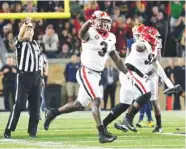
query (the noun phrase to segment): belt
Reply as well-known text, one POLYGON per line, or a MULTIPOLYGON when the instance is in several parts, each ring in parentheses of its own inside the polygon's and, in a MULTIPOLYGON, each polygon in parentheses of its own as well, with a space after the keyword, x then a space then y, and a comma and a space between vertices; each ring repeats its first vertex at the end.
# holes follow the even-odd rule
POLYGON ((128 63, 124 64, 126 65, 127 69, 134 72, 138 75, 143 78, 144 76, 144 74, 138 69, 134 66, 128 63))
POLYGON ((25 74, 40 74, 41 73, 40 69, 39 71, 35 71, 31 72, 27 71, 18 70, 18 73, 25 74))

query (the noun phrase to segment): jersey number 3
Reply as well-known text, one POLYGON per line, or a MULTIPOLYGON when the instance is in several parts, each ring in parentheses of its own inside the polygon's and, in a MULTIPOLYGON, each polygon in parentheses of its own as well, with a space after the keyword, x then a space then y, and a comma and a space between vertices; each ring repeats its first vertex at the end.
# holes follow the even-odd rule
POLYGON ((106 52, 107 52, 108 44, 104 41, 103 40, 100 44, 102 47, 101 51, 98 52, 98 54, 102 57, 104 57, 106 52))

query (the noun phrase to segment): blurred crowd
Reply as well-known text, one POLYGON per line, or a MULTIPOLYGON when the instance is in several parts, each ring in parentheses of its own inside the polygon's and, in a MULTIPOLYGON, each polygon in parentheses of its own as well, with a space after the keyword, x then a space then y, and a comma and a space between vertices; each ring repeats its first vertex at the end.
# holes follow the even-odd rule
MULTIPOLYGON (((37 39, 41 46, 43 51, 47 56, 49 58, 69 58, 73 55, 80 55, 81 49, 81 42, 78 37, 78 32, 81 26, 92 14, 95 10, 99 10, 107 11, 110 15, 113 21, 112 26, 111 32, 115 33, 117 41, 116 47, 120 55, 124 57, 126 53, 127 47, 126 43, 128 39, 133 38, 132 31, 132 27, 137 23, 142 23, 146 25, 153 26, 157 28, 162 36, 163 42, 162 55, 174 57, 175 56, 183 56, 185 51, 185 41, 186 35, 185 22, 185 13, 186 5, 184 1, 175 0, 170 2, 168 1, 127 1, 123 0, 119 1, 94 1, 82 0, 78 1, 72 0, 70 2, 70 6, 72 17, 69 19, 42 19, 34 20, 35 30, 35 39, 37 39)), ((19 12, 64 12, 64 1, 40 1, 34 0, 32 1, 0 1, 0 13, 19 12)), ((14 51, 14 45, 13 43, 14 39, 18 33, 20 27, 24 20, 0 20, 0 34, 2 38, 7 51, 10 53, 14 51)))

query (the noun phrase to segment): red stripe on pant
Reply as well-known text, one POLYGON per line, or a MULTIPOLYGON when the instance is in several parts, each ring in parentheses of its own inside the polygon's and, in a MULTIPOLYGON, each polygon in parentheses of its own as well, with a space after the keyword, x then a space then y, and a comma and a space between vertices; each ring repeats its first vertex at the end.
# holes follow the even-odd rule
POLYGON ((145 88, 141 82, 136 78, 135 77, 131 71, 129 70, 128 69, 129 72, 133 77, 138 84, 137 85, 141 88, 142 88, 143 91, 146 95, 147 92, 145 88))
POLYGON ((86 83, 86 87, 87 86, 89 90, 91 95, 93 98, 94 100, 96 98, 95 94, 87 78, 85 70, 85 67, 82 67, 83 77, 83 81, 84 79, 86 83))

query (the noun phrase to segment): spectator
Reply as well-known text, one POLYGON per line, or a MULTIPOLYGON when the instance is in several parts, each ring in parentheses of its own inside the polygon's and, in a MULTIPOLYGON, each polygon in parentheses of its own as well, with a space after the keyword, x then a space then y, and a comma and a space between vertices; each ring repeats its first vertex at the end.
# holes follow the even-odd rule
POLYGON ((14 66, 14 62, 12 57, 8 57, 7 60, 7 64, 2 67, 0 71, 0 75, 4 75, 3 80, 3 88, 4 100, 5 110, 8 111, 12 110, 12 108, 15 102, 15 98, 16 84, 16 80, 17 68, 18 67, 14 66))
POLYGON ((166 21, 162 12, 158 12, 157 17, 156 15, 157 21, 156 22, 152 24, 159 32, 161 36, 162 40, 162 45, 164 45, 164 41, 166 33, 166 27, 169 27, 167 25, 167 21, 166 21))
MULTIPOLYGON (((173 70, 173 75, 172 73, 175 83, 176 84, 180 84, 183 90, 185 90, 185 71, 184 58, 178 58, 177 61, 177 67, 176 65, 174 72, 173 70)), ((176 110, 181 110, 180 97, 180 95, 176 94, 174 94, 174 98, 175 96, 174 100, 173 109, 176 110)))
POLYGON ((146 10, 147 6, 147 2, 143 1, 137 1, 136 4, 135 10, 135 14, 139 15, 137 16, 142 16, 143 22, 146 22, 147 20, 147 15, 146 10))
POLYGON ((4 38, 4 43, 7 50, 7 52, 13 52, 14 48, 13 39, 14 41, 13 37, 14 38, 12 33, 8 33, 7 38, 4 38))
POLYGON ((6 38, 7 38, 8 35, 11 31, 12 33, 12 25, 10 23, 6 25, 3 27, 3 37, 6 38))
POLYGON ((111 110, 115 105, 115 95, 117 82, 119 78, 119 74, 117 69, 112 66, 112 62, 110 58, 107 62, 107 66, 104 70, 102 74, 103 83, 104 89, 104 108, 102 109, 106 110, 108 98, 108 96, 110 96, 111 106, 111 110))
POLYGON ((71 55, 70 52, 69 46, 67 44, 63 44, 62 47, 62 48, 58 55, 58 58, 70 58, 71 55))
MULTIPOLYGON (((79 43, 73 40, 79 36, 76 33, 75 37, 72 32, 74 32, 73 28, 75 27, 77 33, 84 21, 89 18, 95 10, 102 10, 107 11, 113 20, 112 27, 112 31, 118 38, 120 43, 117 43, 117 49, 119 50, 120 56, 125 56, 125 41, 130 37, 131 37, 128 31, 128 20, 132 22, 139 22, 136 24, 142 23, 146 25, 152 24, 158 27, 160 32, 165 33, 161 26, 166 22, 167 24, 166 16, 161 14, 171 15, 171 22, 170 20, 172 34, 170 36, 166 36, 167 41, 164 47, 165 47, 162 53, 166 56, 180 56, 180 50, 176 53, 176 49, 180 49, 181 35, 185 27, 185 10, 186 6, 183 1, 177 1, 169 2, 159 1, 155 2, 149 1, 140 1, 136 2, 122 1, 74 1, 71 2, 72 5, 71 10, 72 14, 72 18, 68 19, 55 19, 35 20, 35 38, 40 41, 44 33, 43 29, 50 24, 52 24, 57 36, 59 36, 59 47, 61 47, 65 44, 68 44, 69 52, 77 52, 74 47, 78 48, 79 43), (158 21, 158 16, 160 18, 158 21), (66 36, 63 35, 66 34, 66 36)), ((42 12, 59 12, 64 11, 64 1, 17 1, 15 2, 2 2, 0 12, 4 13, 15 12, 24 12, 42 12)), ((23 23, 19 20, 8 20, 0 20, 0 32, 1 36, 7 38, 8 33, 12 32, 14 36, 18 34, 19 26, 23 23)), ((55 53, 52 57, 56 57, 55 53)), ((58 48, 54 49, 58 51, 58 48)), ((65 56, 59 56, 62 57, 67 57, 65 56)))
POLYGON ((101 10, 105 11, 110 14, 112 14, 113 2, 109 1, 98 1, 98 2, 100 9, 101 10))
POLYGON ((150 22, 153 23, 155 23, 157 21, 157 17, 159 12, 159 10, 157 6, 154 6, 152 9, 152 14, 150 22))
POLYGON ((96 1, 88 1, 88 3, 87 5, 85 5, 84 11, 85 9, 84 13, 86 21, 88 19, 89 19, 95 10, 99 10, 99 6, 96 1), (86 8, 86 6, 87 6, 87 7, 86 8))
POLYGON ((119 8, 121 15, 123 15, 127 17, 130 17, 131 15, 131 3, 133 2, 125 1, 113 1, 114 4, 112 5, 115 7, 119 7, 119 8))
POLYGON ((181 45, 182 50, 181 48, 182 51, 182 56, 185 56, 185 50, 186 36, 186 28, 182 34, 181 43, 180 42, 181 45))
POLYGON ((72 15, 74 16, 80 13, 81 11, 81 6, 79 2, 75 1, 70 1, 71 11, 72 15))
POLYGON ((68 102, 72 102, 74 100, 72 99, 76 99, 78 92, 79 86, 76 79, 76 73, 79 68, 80 68, 80 64, 77 60, 77 56, 76 55, 72 55, 71 58, 71 62, 67 63, 66 67, 65 68, 64 74, 65 78, 67 85, 66 83, 67 87, 68 101, 68 102), (74 96, 75 94, 75 98, 72 97, 74 97, 74 96))
POLYGON ((123 20, 127 20, 126 19, 124 15, 120 15, 120 11, 119 7, 115 7, 113 10, 113 15, 111 15, 112 20, 114 21, 118 21, 119 18, 122 18, 123 20))
POLYGON ((10 12, 10 8, 8 3, 6 2, 5 1, 2 5, 3 14, 4 13, 9 13, 10 12))
POLYGON ((121 56, 125 56, 127 48, 126 49, 126 44, 125 33, 126 33, 124 29, 126 25, 126 22, 122 19, 124 18, 119 18, 117 24, 116 23, 114 27, 116 28, 112 28, 112 33, 113 31, 116 37, 116 42, 117 40, 116 44, 116 48, 118 51, 120 55, 121 56))
POLYGON ((36 12, 37 10, 38 9, 34 6, 33 1, 28 1, 26 6, 25 7, 24 11, 27 12, 36 12))
POLYGON ((175 25, 175 28, 173 33, 174 37, 178 40, 181 39, 182 32, 184 31, 185 27, 185 20, 186 22, 185 16, 180 16, 177 21, 175 25))
POLYGON ((169 3, 171 3, 171 15, 170 22, 171 32, 175 31, 174 30, 175 25, 177 20, 181 14, 182 13, 182 9, 183 5, 184 2, 182 2, 178 0, 175 0, 169 3))
POLYGON ((124 34, 125 38, 129 39, 133 38, 132 28, 133 24, 132 20, 129 16, 129 18, 127 18, 125 27, 124 28, 125 33, 124 34))
POLYGON ((45 35, 43 35, 43 41, 45 48, 45 53, 48 58, 56 58, 56 53, 58 50, 58 43, 59 41, 58 36, 55 32, 52 25, 48 25, 45 32, 45 35))

